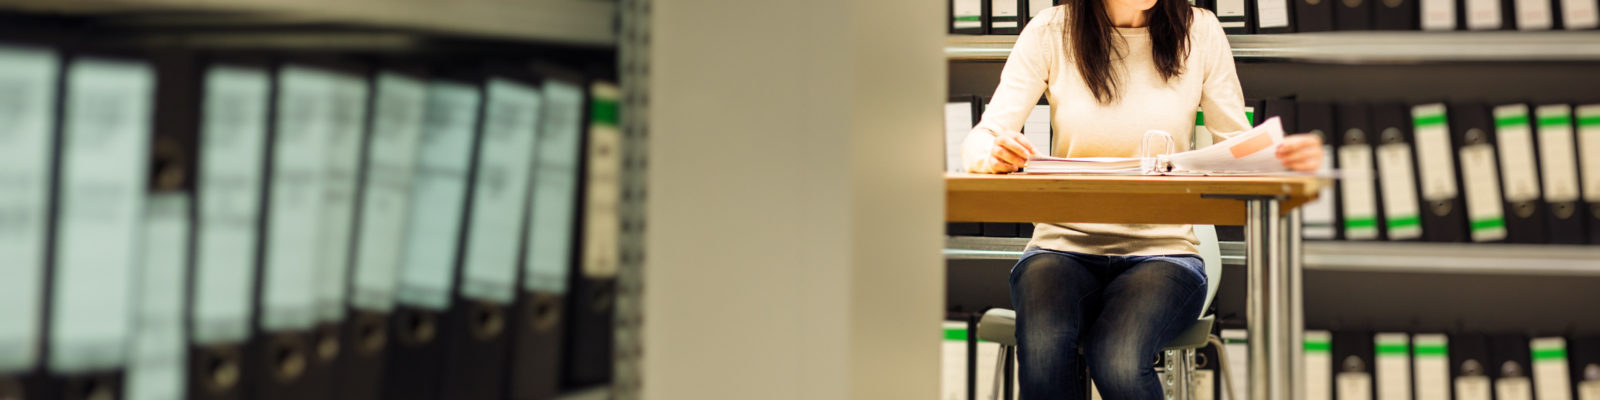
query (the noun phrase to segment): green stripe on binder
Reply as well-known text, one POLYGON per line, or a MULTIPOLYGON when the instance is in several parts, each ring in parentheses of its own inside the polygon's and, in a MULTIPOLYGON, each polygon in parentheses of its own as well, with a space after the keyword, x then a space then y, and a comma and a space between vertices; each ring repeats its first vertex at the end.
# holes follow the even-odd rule
POLYGON ((1373 228, 1377 227, 1377 219, 1372 217, 1368 217, 1366 218, 1348 218, 1345 222, 1345 227, 1348 229, 1373 228))
POLYGON ((1532 351, 1532 357, 1534 361, 1565 360, 1567 356, 1565 348, 1552 348, 1550 349, 1540 349, 1532 351))
POLYGON ((1204 116, 1203 112, 1199 112, 1197 111, 1195 115, 1195 125, 1198 126, 1203 126, 1204 124, 1204 116))
POLYGON ((954 21, 963 22, 981 22, 981 16, 957 16, 954 21))
POLYGON ((1387 344, 1381 343, 1376 346, 1376 353, 1379 355, 1395 355, 1404 356, 1408 354, 1408 346, 1403 343, 1389 343, 1387 344))
POLYGON ((1505 223, 1503 218, 1488 218, 1486 219, 1482 219, 1472 220, 1470 223, 1470 229, 1475 231, 1478 230, 1498 228, 1504 228, 1505 223))
POLYGON ((1308 354, 1325 354, 1331 352, 1331 343, 1324 341, 1306 341, 1304 344, 1304 352, 1308 354))
POLYGON ((616 99, 594 98, 591 102, 591 122, 596 124, 617 125, 619 120, 619 103, 616 99))
POLYGON ((1227 338, 1222 340, 1226 344, 1248 344, 1248 339, 1227 338))
POLYGON ((1415 215, 1410 216, 1403 216, 1387 219, 1386 222, 1390 228, 1403 228, 1420 226, 1420 217, 1415 215))
POLYGON ((1418 356, 1444 356, 1448 355, 1448 350, 1446 345, 1441 343, 1442 344, 1417 345, 1414 350, 1414 354, 1418 356))
POLYGON ((1571 126, 1571 119, 1568 115, 1560 114, 1562 115, 1542 116, 1537 119, 1537 123, 1539 127, 1556 126, 1571 126))
POLYGON ((967 330, 963 328, 948 328, 944 330, 944 340, 949 341, 961 341, 963 342, 967 340, 967 330))
POLYGON ((1247 111, 1246 114, 1247 121, 1251 124, 1255 124, 1254 116, 1256 114, 1252 111, 1247 111))
POLYGON ((1530 122, 1528 116, 1524 114, 1519 114, 1494 119, 1497 128, 1501 128, 1511 126, 1517 126, 1526 125, 1530 122))
POLYGON ((1577 125, 1582 127, 1595 126, 1600 125, 1600 115, 1587 115, 1583 116, 1580 116, 1577 121, 1577 125))
POLYGON ((1442 114, 1435 114, 1431 115, 1425 115, 1416 117, 1414 121, 1414 127, 1419 128, 1428 127, 1436 125, 1443 125, 1445 122, 1445 116, 1442 114))

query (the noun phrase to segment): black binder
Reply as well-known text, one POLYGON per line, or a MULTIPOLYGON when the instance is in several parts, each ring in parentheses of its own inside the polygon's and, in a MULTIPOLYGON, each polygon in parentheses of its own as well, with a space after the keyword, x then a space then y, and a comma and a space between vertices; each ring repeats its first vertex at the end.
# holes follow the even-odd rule
POLYGON ((1335 0, 1334 4, 1335 12, 1335 29, 1342 31, 1372 30, 1374 26, 1374 2, 1383 0, 1335 0))
POLYGON ((148 175, 149 193, 145 195, 144 225, 141 230, 141 266, 133 279, 137 321, 133 325, 125 384, 126 397, 148 397, 179 390, 176 394, 182 396, 186 383, 166 381, 165 376, 183 374, 188 348, 187 303, 193 239, 193 204, 200 108, 201 70, 196 54, 183 50, 163 50, 152 54, 151 60, 156 64, 156 107, 153 114, 155 128, 149 150, 148 175), (169 383, 176 383, 178 387, 165 387, 169 383))
POLYGON ((1570 345, 1569 366, 1568 371, 1571 377, 1570 382, 1574 385, 1577 396, 1573 399, 1586 400, 1600 397, 1600 374, 1595 373, 1600 371, 1600 336, 1584 336, 1573 338, 1570 345))
POLYGON ((565 337, 566 333, 569 273, 577 261, 577 246, 580 176, 584 139, 589 113, 588 79, 581 73, 552 66, 541 66, 538 71, 544 79, 544 103, 536 149, 529 229, 523 264, 520 298, 516 303, 510 327, 512 334, 509 388, 509 397, 514 400, 552 400, 558 394, 562 370, 561 361, 567 348, 565 337))
POLYGON ((1537 149, 1540 173, 1543 186, 1543 207, 1546 211, 1547 239, 1551 244, 1579 244, 1586 243, 1581 197, 1578 178, 1579 167, 1576 156, 1576 143, 1573 125, 1571 106, 1566 104, 1550 104, 1536 107, 1535 112, 1537 149))
POLYGON ((1295 28, 1297 32, 1314 32, 1331 31, 1335 29, 1334 17, 1335 13, 1334 4, 1340 0, 1296 0, 1293 7, 1295 18, 1295 28))
POLYGON ((1375 153, 1378 136, 1372 132, 1368 109, 1363 103, 1342 103, 1336 106, 1336 134, 1338 146, 1338 165, 1344 175, 1339 184, 1341 238, 1348 240, 1382 240, 1384 232, 1381 193, 1378 186, 1375 153))
POLYGON ((1492 109, 1495 126, 1493 141, 1496 145, 1500 171, 1504 216, 1508 243, 1543 243, 1547 241, 1545 220, 1547 216, 1540 192, 1540 180, 1534 143, 1533 114, 1527 105, 1519 103, 1499 106, 1492 109))
POLYGON ((1375 0, 1374 6, 1375 12, 1374 21, 1375 29, 1380 30, 1411 31, 1420 29, 1420 21, 1418 0, 1375 0))
POLYGON ((613 364, 613 340, 616 287, 616 266, 619 258, 618 235, 620 230, 618 186, 623 144, 618 124, 620 91, 614 82, 596 81, 590 84, 590 101, 589 124, 584 146, 585 160, 582 164, 581 202, 578 269, 570 274, 570 300, 567 304, 567 339, 563 362, 563 388, 575 389, 607 384, 611 381, 613 364))
POLYGON ((424 126, 418 148, 417 178, 413 183, 412 214, 408 225, 407 250, 397 293, 398 304, 390 317, 391 338, 385 360, 381 393, 382 399, 427 400, 438 399, 451 332, 445 316, 452 302, 451 293, 461 262, 472 198, 471 184, 475 175, 474 161, 483 106, 481 78, 474 74, 446 73, 435 77, 428 85, 424 126))
POLYGON ((1420 240, 1425 232, 1420 219, 1420 205, 1418 191, 1413 133, 1408 111, 1402 103, 1380 103, 1372 105, 1374 132, 1379 143, 1375 151, 1378 169, 1378 178, 1383 206, 1385 239, 1392 241, 1409 241, 1420 240))
POLYGON ((1561 0, 1559 6, 1555 8, 1561 28, 1567 30, 1591 30, 1600 27, 1600 4, 1595 0, 1561 0))
POLYGON ((444 319, 446 357, 440 395, 443 399, 505 399, 510 337, 507 326, 515 305, 519 261, 524 252, 530 178, 542 100, 537 77, 525 70, 492 66, 484 83, 484 105, 475 166, 471 212, 468 219, 467 239, 462 250, 462 266, 458 269, 453 304, 444 319))
POLYGON ((1449 357, 1453 392, 1457 398, 1493 398, 1492 371, 1498 368, 1491 357, 1488 339, 1484 336, 1475 334, 1457 334, 1450 337, 1449 357))
POLYGON ((987 16, 988 34, 999 35, 1015 35, 1021 32, 1023 16, 1025 9, 1019 0, 982 0, 987 2, 988 10, 987 16))
POLYGON ((1019 233, 1018 224, 1014 223, 985 222, 981 224, 981 230, 982 236, 991 237, 1018 237, 1019 233))
POLYGON ((193 400, 238 400, 248 398, 247 368, 255 367, 244 360, 245 350, 253 330, 255 294, 261 257, 260 238, 263 223, 267 159, 274 106, 275 77, 268 62, 263 58, 228 54, 205 56, 204 79, 199 108, 200 124, 197 189, 196 248, 190 309, 190 343, 186 395, 193 400), (232 247, 234 242, 245 243, 243 252, 232 247))
POLYGON ((327 68, 335 73, 328 111, 330 127, 323 151, 327 153, 323 179, 323 203, 319 218, 319 264, 317 268, 317 325, 312 337, 312 355, 307 374, 307 389, 314 398, 333 399, 343 359, 358 343, 344 341, 348 319, 349 278, 352 269, 355 239, 358 232, 356 221, 359 204, 360 176, 364 168, 362 158, 371 97, 370 74, 368 67, 342 60, 329 60, 324 62, 327 68))
POLYGON ((1376 364, 1373 332, 1358 330, 1339 330, 1332 333, 1332 349, 1334 368, 1334 398, 1376 398, 1376 364), (1368 392, 1364 395, 1346 393, 1352 389, 1368 392))
POLYGON ((986 12, 988 0, 948 0, 950 13, 949 30, 953 34, 966 34, 981 35, 985 33, 986 19, 986 12))
MULTIPOLYGON (((1580 204, 1580 215, 1587 215, 1584 218, 1588 233, 1588 244, 1600 244, 1600 201, 1591 200, 1600 198, 1600 193, 1591 193, 1586 189, 1582 195, 1583 200, 1580 204)), ((1575 118, 1579 137, 1600 133, 1600 104, 1586 104, 1575 107, 1575 118)), ((1600 166, 1600 162, 1583 158, 1586 155, 1580 155, 1580 167, 1585 169, 1579 175, 1586 177, 1600 172, 1600 168, 1593 167, 1600 166)))
POLYGON ((1496 335, 1489 338, 1491 363, 1488 369, 1489 374, 1493 379, 1498 398, 1501 393, 1522 393, 1526 394, 1525 398, 1534 398, 1532 379, 1533 373, 1528 337, 1518 335, 1496 335))
POLYGON ((1215 12, 1226 34, 1232 35, 1237 34, 1246 34, 1250 33, 1249 26, 1249 3, 1245 0, 1216 0, 1216 4, 1215 12))
POLYGON ((1435 242, 1467 242, 1466 212, 1463 192, 1457 179, 1456 147, 1450 132, 1454 126, 1447 114, 1446 106, 1439 103, 1412 106, 1412 118, 1419 186, 1422 204, 1421 218, 1425 240, 1435 242))
MULTIPOLYGON (((969 121, 971 126, 975 127, 980 120, 984 103, 976 96, 966 94, 950 95, 948 103, 970 103, 969 121)), ((963 222, 946 223, 947 235, 954 236, 979 236, 983 234, 981 223, 963 222)), ((962 141, 953 141, 947 136, 946 146, 954 146, 953 151, 959 152, 962 141)), ((947 170, 961 168, 960 164, 950 165, 947 159, 947 170)), ((958 153, 954 162, 959 163, 960 158, 958 153)))
MULTIPOLYGON (((1324 162, 1328 168, 1337 169, 1339 160, 1338 149, 1342 142, 1342 133, 1335 129, 1333 105, 1325 102, 1316 102, 1298 101, 1295 105, 1296 122, 1295 131, 1319 135, 1324 143, 1324 162)), ((1322 235, 1307 235, 1307 239, 1321 238, 1326 239, 1342 239, 1343 224, 1340 216, 1342 212, 1339 196, 1340 192, 1337 181, 1335 184, 1324 188, 1317 201, 1324 202, 1331 211, 1326 213, 1326 221, 1314 221, 1309 218, 1305 221, 1308 232, 1318 229, 1316 225, 1326 223, 1330 234, 1322 235)))
POLYGON ((1492 119, 1488 107, 1480 103, 1456 103, 1451 105, 1452 142, 1456 150, 1458 179, 1462 188, 1468 227, 1468 237, 1473 242, 1503 242, 1507 236, 1498 162, 1494 148, 1492 119))
POLYGON ((58 139, 63 67, 62 57, 57 51, 34 43, 20 44, 0 42, 0 63, 9 66, 7 73, 0 75, 0 86, 11 88, 0 94, 0 117, 12 131, 0 139, 0 151, 10 167, 0 174, 23 178, 0 183, 0 189, 24 201, 7 205, 0 213, 21 217, 11 221, 13 234, 32 241, 31 254, 16 254, 10 261, 32 270, 26 273, 9 275, 0 289, 1 302, 8 307, 0 321, 0 327, 9 337, 24 337, 20 347, 4 346, 0 350, 19 362, 10 366, 14 372, 0 373, 0 398, 47 398, 47 376, 39 369, 46 356, 44 345, 49 321, 47 317, 49 263, 51 234, 50 206, 55 200, 51 181, 59 154, 58 139), (36 127, 23 131, 18 126, 36 127))

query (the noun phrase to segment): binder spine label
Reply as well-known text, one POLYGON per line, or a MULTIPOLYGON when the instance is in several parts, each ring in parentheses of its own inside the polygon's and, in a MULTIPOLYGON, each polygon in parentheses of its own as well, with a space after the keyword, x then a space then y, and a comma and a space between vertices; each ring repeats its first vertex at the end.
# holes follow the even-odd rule
POLYGON ((1579 197, 1576 152, 1570 107, 1564 104, 1539 106, 1536 111, 1539 149, 1539 158, 1544 196, 1548 202, 1559 203, 1576 201, 1579 197))
POLYGON ((119 368, 124 364, 126 339, 131 331, 130 280, 136 270, 144 211, 154 76, 148 64, 94 59, 76 59, 68 69, 59 181, 59 209, 55 247, 55 263, 48 364, 54 373, 70 373, 119 368))
POLYGON ((620 90, 611 84, 596 84, 592 93, 588 151, 589 156, 584 209, 585 220, 584 224, 582 273, 587 278, 609 279, 616 276, 620 248, 618 242, 620 231, 620 207, 621 135, 618 118, 620 90))
POLYGON ((420 151, 416 177, 413 183, 413 198, 404 263, 401 271, 397 299, 398 303, 439 311, 448 309, 459 244, 475 126, 481 95, 477 88, 461 83, 438 81, 429 84, 425 125, 419 144, 420 151))
POLYGON ((1456 29, 1456 4, 1454 0, 1420 0, 1419 4, 1421 15, 1421 26, 1423 30, 1430 31, 1451 31, 1456 29))
POLYGON ((954 15, 953 28, 960 29, 981 29, 983 25, 981 20, 982 16, 982 0, 951 0, 952 2, 954 15))
POLYGON ((1468 30, 1493 30, 1498 29, 1502 26, 1501 9, 1501 4, 1499 0, 1465 0, 1466 12, 1466 22, 1468 30))
POLYGON ((1336 382, 1338 388, 1337 395, 1337 400, 1371 400, 1372 380, 1371 374, 1364 372, 1342 372, 1337 375, 1336 382))
POLYGON ((1288 3, 1291 0, 1257 0, 1257 11, 1256 15, 1259 28, 1285 28, 1289 26, 1290 15, 1288 3))
POLYGON ((579 163, 582 146, 585 88, 570 82, 551 80, 544 84, 544 114, 535 148, 537 153, 530 225, 525 257, 523 286, 526 291, 558 294, 567 293, 569 267, 573 261, 572 243, 577 201, 579 163))
POLYGON ((1578 383, 1578 400, 1600 400, 1600 380, 1592 380, 1592 379, 1578 383))
POLYGON ((1191 392, 1191 400, 1215 400, 1214 392, 1216 392, 1217 378, 1213 370, 1207 369, 1198 369, 1193 371, 1194 386, 1195 390, 1191 392))
POLYGON ((1570 400, 1570 380, 1566 344, 1564 339, 1560 337, 1532 338, 1530 344, 1534 383, 1539 400, 1570 400))
POLYGON ((409 219, 413 176, 417 155, 417 147, 423 123, 425 88, 421 81, 401 75, 387 72, 379 74, 376 85, 377 94, 366 168, 368 175, 363 193, 358 243, 353 278, 351 305, 360 309, 386 313, 392 311, 409 219))
POLYGON ((1414 368, 1417 400, 1450 400, 1450 380, 1447 336, 1440 334, 1420 334, 1414 336, 1414 368))
POLYGON ((1371 166, 1373 162, 1371 146, 1363 144, 1341 146, 1339 150, 1339 162, 1343 175, 1340 185, 1344 221, 1345 235, 1347 239, 1357 240, 1376 239, 1378 234, 1376 194, 1374 178, 1371 166))
POLYGON ((46 217, 50 211, 50 171, 54 154, 51 141, 54 129, 54 108, 60 60, 56 54, 48 51, 0 46, 0 121, 4 121, 5 128, 0 130, 0 261, 0 295, 0 336, 0 374, 31 369, 37 364, 43 297, 46 242, 46 217))
POLYGON ((1466 186, 1467 213, 1472 241, 1491 241, 1505 238, 1506 234, 1502 201, 1499 194, 1500 190, 1495 169, 1494 148, 1490 145, 1481 143, 1463 146, 1460 151, 1463 182, 1466 186))
POLYGON ((1468 376, 1455 378, 1454 392, 1456 400, 1492 400, 1492 395, 1491 380, 1485 376, 1468 376))
POLYGON ((963 322, 948 322, 943 323, 942 362, 941 399, 963 399, 967 397, 967 333, 967 324, 963 322))
POLYGON ((1518 30, 1550 30, 1553 26, 1553 22, 1551 6, 1551 1, 1547 0, 1516 0, 1514 6, 1516 14, 1515 18, 1516 22, 1516 26, 1518 30))
POLYGON ((200 344, 238 343, 247 339, 250 331, 249 315, 255 288, 252 282, 258 248, 258 222, 261 210, 262 170, 265 146, 270 80, 265 70, 219 66, 213 66, 206 71, 201 130, 201 148, 198 186, 199 223, 197 228, 194 295, 191 307, 193 325, 192 340, 200 344))
POLYGON ((1496 379, 1494 383, 1495 400, 1532 400, 1533 396, 1532 391, 1533 389, 1531 381, 1528 377, 1522 376, 1515 377, 1507 377, 1496 379))
POLYGON ((1018 6, 1020 5, 1014 0, 991 0, 991 27, 1000 29, 1020 27, 1020 20, 1018 6))
POLYGON ((1526 105, 1497 106, 1494 111, 1496 127, 1496 141, 1501 163, 1501 180, 1504 184, 1504 199, 1510 202, 1531 202, 1540 199, 1538 173, 1536 168, 1532 136, 1532 128, 1526 105))
POLYGON ((510 304, 515 295, 515 276, 527 203, 527 190, 536 131, 536 116, 539 112, 540 98, 536 88, 499 78, 489 80, 483 134, 479 147, 478 172, 474 185, 473 214, 460 291, 464 297, 510 304))
MULTIPOLYGON (((1228 368, 1232 371, 1247 371, 1248 366, 1249 352, 1248 331, 1241 329, 1225 329, 1220 332, 1224 345, 1224 349, 1227 353, 1229 363, 1228 368)), ((1248 374, 1235 374, 1228 374, 1233 387, 1237 390, 1241 388, 1248 388, 1248 374)))
POLYGON ((1580 106, 1577 110, 1578 143, 1580 150, 1581 176, 1583 181, 1582 190, 1585 201, 1593 203, 1600 202, 1600 104, 1580 106))
POLYGON ((1592 29, 1600 26, 1600 8, 1597 8, 1597 4, 1596 0, 1562 0, 1561 5, 1563 16, 1563 27, 1569 30, 1592 29))
POLYGON ((972 104, 965 102, 946 103, 945 109, 946 133, 945 137, 946 167, 946 172, 963 172, 964 168, 961 157, 962 147, 966 137, 973 129, 972 104))
POLYGON ((315 323, 315 269, 321 260, 317 257, 319 220, 324 193, 323 186, 326 140, 332 132, 329 100, 332 96, 332 79, 327 72, 289 65, 280 70, 276 130, 274 135, 271 185, 266 237, 260 323, 265 330, 273 331, 310 329, 315 323))
POLYGON ((345 319, 347 280, 351 263, 350 259, 356 200, 355 196, 361 156, 362 131, 367 111, 367 81, 356 76, 338 74, 332 76, 332 96, 330 106, 330 134, 326 138, 325 184, 323 194, 318 249, 321 263, 316 272, 317 294, 317 314, 319 321, 327 323, 345 319))
MULTIPOLYGON (((1336 217, 1333 200, 1335 195, 1333 185, 1322 187, 1318 198, 1308 203, 1303 206, 1303 236, 1307 239, 1333 239, 1336 235, 1335 223, 1336 217)), ((1328 173, 1333 172, 1333 162, 1323 162, 1319 172, 1328 173)), ((1332 144, 1324 146, 1324 154, 1337 154, 1332 144)))
POLYGON ((145 243, 136 300, 138 312, 132 344, 130 366, 126 374, 127 398, 137 400, 167 398, 183 398, 186 360, 186 345, 184 341, 183 286, 186 280, 190 224, 189 199, 181 191, 150 196, 143 238, 145 243))
POLYGON ((1332 382, 1333 362, 1331 351, 1331 333, 1327 331, 1305 331, 1303 336, 1304 340, 1304 361, 1306 400, 1330 400, 1333 392, 1332 382))
POLYGON ((1216 14, 1222 27, 1226 29, 1242 29, 1247 26, 1246 15, 1246 6, 1244 0, 1217 0, 1216 7, 1217 7, 1216 14))
POLYGON ((1411 395, 1411 373, 1409 339, 1404 333, 1380 333, 1375 335, 1374 341, 1376 350, 1377 398, 1381 400, 1409 400, 1411 395))
POLYGON ((1419 105, 1413 108, 1414 131, 1418 157, 1423 199, 1431 201, 1446 200, 1458 196, 1454 171, 1455 164, 1443 104, 1419 105))
MULTIPOLYGON (((1419 238, 1422 232, 1416 188, 1413 171, 1412 152, 1409 144, 1402 142, 1379 145, 1377 159, 1386 220, 1386 228, 1389 238, 1400 240, 1419 238)), ((1391 134, 1386 131, 1385 136, 1391 134)))

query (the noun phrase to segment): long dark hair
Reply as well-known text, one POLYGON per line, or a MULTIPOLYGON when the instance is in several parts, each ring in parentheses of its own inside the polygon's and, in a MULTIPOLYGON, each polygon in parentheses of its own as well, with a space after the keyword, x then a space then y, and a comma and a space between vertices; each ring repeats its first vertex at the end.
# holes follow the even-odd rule
MULTIPOLYGON (((1109 17, 1104 2, 1109 0, 1069 0, 1070 15, 1065 16, 1064 42, 1069 43, 1072 56, 1083 80, 1100 103, 1107 104, 1116 102, 1120 96, 1118 77, 1113 74, 1111 62, 1112 57, 1120 59, 1124 50, 1116 45, 1118 34, 1109 17)), ((1152 59, 1164 80, 1171 80, 1182 72, 1189 49, 1189 32, 1193 17, 1190 5, 1184 0, 1157 0, 1156 5, 1145 12, 1149 23, 1148 29, 1152 46, 1152 59)))

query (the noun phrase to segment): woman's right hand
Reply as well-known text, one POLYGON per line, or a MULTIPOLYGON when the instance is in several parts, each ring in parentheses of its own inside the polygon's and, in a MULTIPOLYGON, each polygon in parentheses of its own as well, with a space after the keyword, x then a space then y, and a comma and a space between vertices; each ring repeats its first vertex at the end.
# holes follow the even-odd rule
POLYGON ((985 155, 976 159, 968 168, 969 172, 978 173, 1003 174, 1017 171, 1025 167, 1028 161, 1037 152, 1020 132, 997 132, 992 135, 992 143, 985 155))

